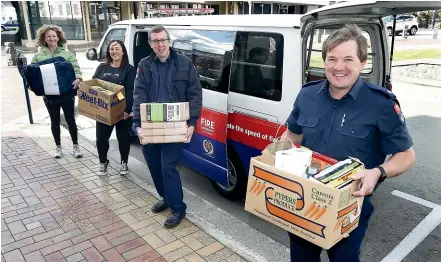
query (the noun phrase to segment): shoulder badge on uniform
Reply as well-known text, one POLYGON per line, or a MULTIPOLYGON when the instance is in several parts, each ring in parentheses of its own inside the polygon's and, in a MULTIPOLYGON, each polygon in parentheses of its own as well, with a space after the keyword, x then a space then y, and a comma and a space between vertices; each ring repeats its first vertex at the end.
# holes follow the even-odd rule
POLYGON ((401 110, 399 105, 396 103, 394 103, 394 107, 393 105, 395 111, 397 114, 400 120, 404 125, 405 122, 405 118, 401 110))
POLYGON ((388 97, 392 99, 395 99, 396 97, 391 91, 383 87, 371 84, 368 84, 368 87, 374 90, 375 91, 376 91, 383 94, 388 97))
POLYGON ((135 79, 139 78, 138 77, 138 75, 140 71, 141 70, 139 66, 138 66, 136 75, 135 79))

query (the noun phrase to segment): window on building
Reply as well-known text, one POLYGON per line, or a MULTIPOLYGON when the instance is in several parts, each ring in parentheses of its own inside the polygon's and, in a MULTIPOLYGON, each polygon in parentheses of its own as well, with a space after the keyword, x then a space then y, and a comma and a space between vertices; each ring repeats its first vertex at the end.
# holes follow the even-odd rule
POLYGON ((66 10, 67 15, 70 16, 72 15, 71 5, 69 4, 65 4, 66 10))
POLYGON ((58 11, 60 16, 61 16, 65 15, 63 13, 63 7, 60 3, 60 5, 58 5, 58 11))
POLYGON ((77 4, 73 4, 73 12, 75 16, 76 16, 80 15, 81 11, 79 5, 77 4))
POLYGON ((275 101, 280 101, 282 92, 283 50, 284 46, 284 39, 282 34, 258 32, 237 32, 233 53, 230 83, 230 91, 275 101))
POLYGON ((112 40, 119 40, 123 42, 125 42, 125 37, 126 29, 124 28, 117 28, 110 31, 109 32, 106 36, 105 40, 103 42, 100 55, 101 59, 106 60, 107 58, 106 52, 108 46, 112 40))
POLYGON ((51 16, 54 16, 55 14, 54 10, 54 6, 51 4, 49 4, 49 11, 51 16))

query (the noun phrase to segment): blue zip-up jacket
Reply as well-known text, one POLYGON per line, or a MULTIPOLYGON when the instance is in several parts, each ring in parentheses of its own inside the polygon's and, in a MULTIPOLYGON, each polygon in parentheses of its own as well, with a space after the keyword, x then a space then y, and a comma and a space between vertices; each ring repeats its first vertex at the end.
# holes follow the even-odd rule
MULTIPOLYGON (((171 102, 189 102, 190 110, 190 119, 187 123, 192 126, 196 126, 197 119, 200 117, 202 106, 202 88, 195 68, 191 59, 178 53, 170 47, 170 59, 171 65, 167 75, 168 83, 167 82, 169 98, 171 102)), ((153 53, 149 56, 142 59, 139 63, 135 80, 133 99, 133 120, 137 128, 141 126, 140 103, 154 103, 159 86, 156 64, 153 60, 157 59, 156 54, 153 53)))

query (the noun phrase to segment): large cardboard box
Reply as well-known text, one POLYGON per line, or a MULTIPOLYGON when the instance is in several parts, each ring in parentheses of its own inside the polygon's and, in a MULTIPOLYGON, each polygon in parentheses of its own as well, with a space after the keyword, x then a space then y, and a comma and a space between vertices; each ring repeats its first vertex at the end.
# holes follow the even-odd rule
POLYGON ((98 79, 92 79, 80 83, 79 89, 81 92, 79 99, 79 112, 80 114, 105 124, 112 125, 123 119, 124 113, 126 106, 125 91, 123 86, 98 79))
POLYGON ((189 109, 189 102, 180 102, 178 103, 142 103, 140 106, 141 121, 148 122, 175 122, 184 121, 188 120, 190 116, 189 109))
MULTIPOLYGON (((265 151, 262 155, 251 159, 245 206, 245 210, 265 220, 325 249, 329 249, 355 229, 358 225, 363 199, 352 196, 355 189, 355 183, 351 183, 340 189, 333 188, 311 178, 307 178, 294 175, 274 167, 274 155, 265 151)), ((313 154, 313 161, 324 162, 316 157, 325 157, 318 154, 313 154)))

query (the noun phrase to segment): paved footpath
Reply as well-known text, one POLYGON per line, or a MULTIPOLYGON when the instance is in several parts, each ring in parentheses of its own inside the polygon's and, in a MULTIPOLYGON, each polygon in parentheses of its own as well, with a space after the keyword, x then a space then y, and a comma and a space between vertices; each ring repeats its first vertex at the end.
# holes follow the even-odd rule
MULTIPOLYGON (((110 176, 98 177, 98 159, 95 153, 83 148, 83 158, 75 159, 71 154, 70 138, 64 134, 61 141, 64 146, 64 157, 60 159, 51 158, 54 151, 54 144, 47 124, 42 126, 38 125, 2 126, 1 193, 1 261, 26 261, 30 262, 47 261, 158 261, 246 261, 238 255, 186 219, 176 228, 169 230, 162 227, 169 211, 162 214, 153 214, 149 209, 158 199, 136 184, 129 177, 121 177, 115 169, 110 168, 110 176)), ((117 162, 111 161, 111 167, 119 168, 117 162)))

